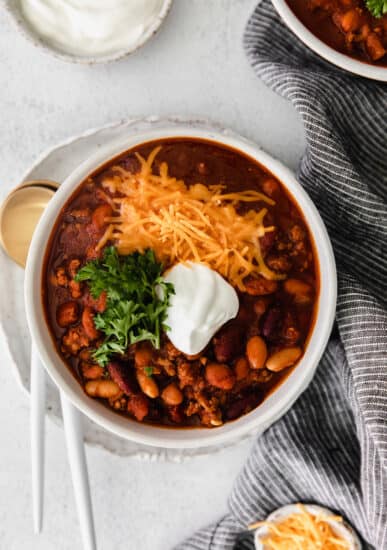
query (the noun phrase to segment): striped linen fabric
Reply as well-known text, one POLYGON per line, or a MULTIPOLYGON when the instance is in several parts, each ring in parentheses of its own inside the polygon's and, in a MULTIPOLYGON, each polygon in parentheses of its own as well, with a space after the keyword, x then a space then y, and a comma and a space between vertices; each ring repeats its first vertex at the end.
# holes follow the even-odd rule
POLYGON ((253 536, 246 533, 246 526, 256 520, 263 519, 276 508, 297 501, 317 503, 337 511, 353 525, 364 541, 364 548, 387 550, 387 202, 387 86, 344 72, 320 59, 303 45, 282 23, 268 0, 264 0, 250 18, 244 36, 244 47, 254 71, 272 89, 292 102, 302 118, 307 138, 307 148, 299 169, 298 178, 318 208, 328 229, 337 260, 339 292, 335 327, 325 354, 309 387, 285 416, 256 440, 251 455, 236 482, 230 498, 228 515, 194 535, 177 548, 191 550, 253 548, 253 536))

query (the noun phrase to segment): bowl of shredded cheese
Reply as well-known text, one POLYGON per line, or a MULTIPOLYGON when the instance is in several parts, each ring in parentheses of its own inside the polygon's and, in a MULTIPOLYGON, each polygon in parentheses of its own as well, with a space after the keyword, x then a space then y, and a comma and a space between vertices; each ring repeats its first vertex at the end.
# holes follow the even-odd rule
POLYGON ((249 529, 256 529, 254 538, 256 550, 314 550, 318 549, 325 550, 361 550, 360 540, 352 528, 344 521, 342 517, 323 507, 315 505, 306 505, 298 503, 282 507, 269 515, 267 519, 250 525, 249 529))

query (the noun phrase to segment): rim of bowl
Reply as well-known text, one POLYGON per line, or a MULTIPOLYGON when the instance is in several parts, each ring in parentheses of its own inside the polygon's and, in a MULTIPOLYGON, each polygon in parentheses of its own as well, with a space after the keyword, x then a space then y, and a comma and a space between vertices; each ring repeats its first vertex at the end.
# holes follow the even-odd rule
POLYGON ((172 6, 173 0, 164 0, 159 12, 153 22, 134 44, 129 47, 123 48, 105 55, 89 55, 81 56, 65 52, 54 46, 50 45, 48 41, 37 32, 33 28, 28 22, 23 14, 19 3, 12 0, 6 0, 5 7, 19 31, 28 41, 41 50, 58 59, 69 62, 87 65, 102 64, 117 61, 133 53, 139 49, 157 33, 169 12, 172 6))
POLYGON ((335 315, 337 288, 337 281, 334 255, 326 228, 314 204, 290 170, 277 160, 260 149, 257 145, 234 133, 226 134, 198 127, 180 125, 176 127, 165 127, 137 133, 109 143, 85 161, 66 178, 46 208, 34 232, 26 264, 24 293, 28 326, 39 356, 47 371, 55 383, 86 416, 114 434, 142 444, 167 448, 195 448, 222 443, 254 431, 261 432, 284 414, 310 383, 329 338, 335 315), (126 151, 149 141, 179 137, 203 139, 227 146, 257 161, 278 178, 297 203, 304 216, 312 236, 319 266, 320 284, 319 300, 314 326, 302 359, 281 385, 256 408, 248 414, 214 429, 202 428, 170 428, 140 423, 118 414, 87 396, 57 351, 46 323, 41 296, 41 283, 44 257, 53 226, 61 210, 71 195, 88 175, 126 151))
POLYGON ((285 0, 272 0, 273 5, 290 30, 307 46, 317 54, 326 60, 339 67, 356 75, 383 82, 387 82, 387 67, 376 66, 369 63, 354 59, 349 56, 339 52, 329 46, 313 34, 301 21, 291 9, 285 0))
MULTIPOLYGON (((359 538, 354 529, 344 520, 340 523, 328 520, 330 516, 338 516, 333 511, 323 506, 312 504, 303 504, 304 508, 311 514, 316 516, 320 514, 326 516, 327 522, 338 536, 340 536, 350 544, 350 550, 361 550, 361 543, 359 538)), ((298 511, 297 504, 290 504, 279 508, 273 512, 267 517, 266 521, 274 521, 281 520, 298 511)), ((256 529, 254 536, 254 540, 255 550, 266 550, 261 540, 261 537, 266 535, 268 530, 266 526, 261 526, 256 529)))

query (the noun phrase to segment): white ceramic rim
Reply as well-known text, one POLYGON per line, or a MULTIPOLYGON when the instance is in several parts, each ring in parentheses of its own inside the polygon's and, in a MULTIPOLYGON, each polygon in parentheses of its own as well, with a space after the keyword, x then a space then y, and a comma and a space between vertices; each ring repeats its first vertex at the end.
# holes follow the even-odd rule
MULTIPOLYGON (((336 514, 329 509, 321 506, 316 505, 304 504, 305 509, 312 515, 319 515, 319 514, 327 516, 327 522, 338 536, 340 536, 350 544, 350 550, 361 550, 361 543, 359 538, 353 528, 349 524, 344 521, 341 524, 336 521, 329 521, 329 516, 336 516, 336 514)), ((267 521, 279 521, 298 511, 297 504, 291 504, 282 507, 276 510, 267 517, 267 521)), ((255 532, 254 538, 255 550, 265 550, 265 547, 261 541, 261 538, 269 533, 266 525, 258 528, 255 532)))
POLYGON ((83 163, 64 181, 44 212, 34 233, 28 256, 25 275, 25 300, 27 320, 31 335, 44 366, 55 383, 80 410, 92 420, 117 435, 147 445, 169 448, 194 448, 223 443, 252 431, 262 431, 283 415, 310 383, 328 340, 334 320, 337 289, 335 261, 327 231, 315 206, 289 169, 260 149, 257 145, 235 134, 225 136, 220 131, 182 125, 155 129, 138 133, 108 144, 83 163), (41 282, 44 254, 52 228, 62 207, 80 183, 100 166, 129 149, 145 142, 173 137, 200 138, 219 143, 236 149, 258 161, 282 182, 297 202, 305 217, 313 237, 319 263, 320 275, 320 291, 318 312, 305 354, 295 369, 273 394, 268 397, 261 405, 243 417, 214 429, 199 428, 193 429, 172 429, 142 424, 121 416, 87 396, 56 351, 44 319, 43 305, 41 299, 41 282))
POLYGON ((19 5, 18 0, 6 0, 5 7, 21 34, 25 37, 37 47, 43 51, 58 59, 73 63, 90 65, 107 63, 117 61, 125 57, 134 52, 144 45, 159 29, 170 10, 173 0, 164 0, 160 10, 153 22, 140 37, 135 43, 130 46, 105 55, 91 55, 79 56, 68 53, 52 46, 29 25, 22 12, 19 5))
POLYGON ((387 82, 387 67, 382 67, 359 61, 337 51, 326 44, 314 35, 300 20, 291 9, 285 0, 272 0, 273 5, 281 17, 287 25, 299 39, 313 51, 331 63, 343 69, 363 77, 384 82, 387 82))

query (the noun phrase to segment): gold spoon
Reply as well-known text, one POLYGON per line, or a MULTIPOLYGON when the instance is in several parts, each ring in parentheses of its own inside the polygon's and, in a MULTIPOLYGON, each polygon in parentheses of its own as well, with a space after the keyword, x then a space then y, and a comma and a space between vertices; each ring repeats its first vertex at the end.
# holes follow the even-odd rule
MULTIPOLYGON (((50 180, 32 180, 24 182, 14 189, 5 199, 0 209, 0 244, 11 259, 24 268, 26 263, 28 251, 34 230, 45 208, 59 186, 59 184, 50 180)), ((44 468, 44 433, 46 393, 45 382, 45 372, 32 345, 31 354, 31 365, 30 382, 31 404, 30 423, 31 443, 32 488, 34 529, 37 534, 41 531, 43 516, 44 468)))
POLYGON ((33 233, 38 221, 49 201, 53 196, 59 184, 50 180, 31 180, 23 183, 11 192, 2 204, 0 211, 0 243, 8 255, 21 267, 25 267, 29 247, 33 233))
MULTIPOLYGON (((5 200, 0 210, 0 243, 9 257, 21 266, 25 267, 28 251, 34 230, 45 208, 59 186, 59 184, 50 180, 34 180, 24 182, 11 192, 5 200)), ((85 550, 96 550, 96 542, 88 473, 84 445, 82 425, 82 416, 79 410, 74 407, 64 394, 60 392, 64 427, 69 459, 80 523, 82 537, 85 550)), ((45 380, 45 373, 36 350, 32 343, 31 356, 31 380, 30 384, 31 404, 31 416, 30 420, 33 512, 34 529, 37 534, 41 531, 43 515, 44 470, 44 432, 46 395, 45 380)))

